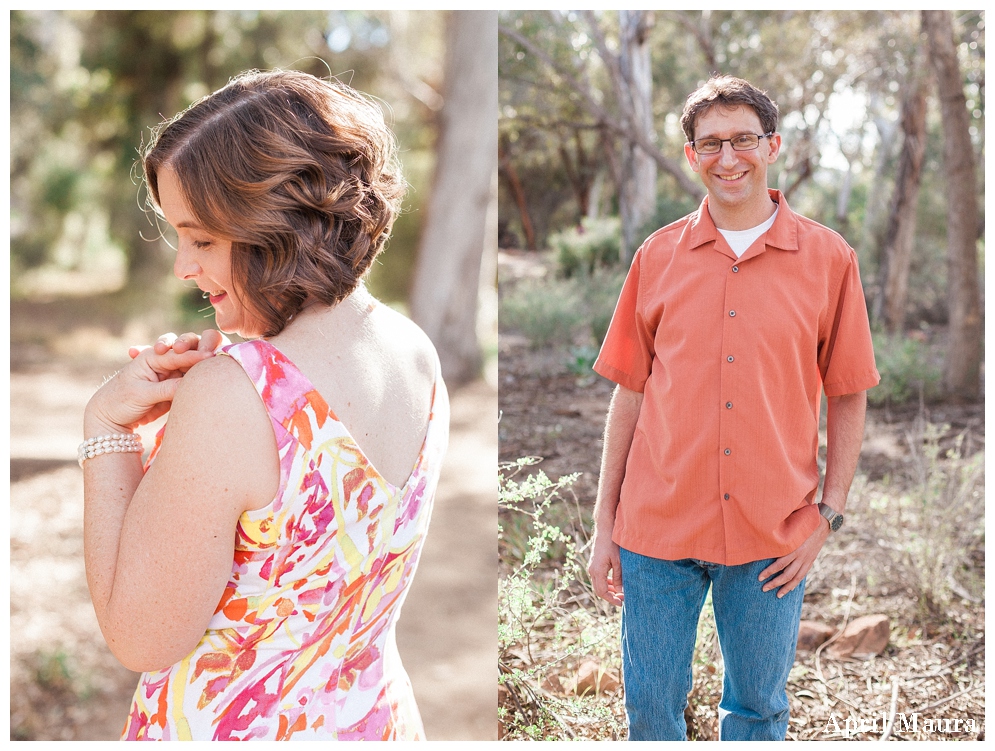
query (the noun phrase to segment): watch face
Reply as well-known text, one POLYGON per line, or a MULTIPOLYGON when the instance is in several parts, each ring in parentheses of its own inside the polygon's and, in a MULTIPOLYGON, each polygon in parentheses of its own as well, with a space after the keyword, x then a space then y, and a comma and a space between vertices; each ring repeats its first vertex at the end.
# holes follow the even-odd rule
POLYGON ((842 514, 836 514, 834 518, 830 522, 830 526, 832 531, 836 531, 842 526, 844 518, 842 514))

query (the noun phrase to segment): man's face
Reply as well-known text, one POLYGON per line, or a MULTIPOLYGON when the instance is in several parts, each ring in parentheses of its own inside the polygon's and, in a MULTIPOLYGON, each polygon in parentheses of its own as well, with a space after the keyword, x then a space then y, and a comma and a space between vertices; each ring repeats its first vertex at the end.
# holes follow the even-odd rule
MULTIPOLYGON (((719 153, 706 155, 697 154, 689 144, 685 144, 685 153, 692 170, 699 174, 708 193, 710 205, 734 212, 746 210, 767 201, 767 166, 775 161, 779 152, 781 139, 776 133, 770 138, 761 138, 757 149, 748 151, 734 151, 730 143, 722 143, 719 153)), ((729 139, 744 133, 763 134, 761 123, 754 110, 746 105, 727 107, 716 105, 697 118, 694 130, 696 140, 708 138, 729 139)))

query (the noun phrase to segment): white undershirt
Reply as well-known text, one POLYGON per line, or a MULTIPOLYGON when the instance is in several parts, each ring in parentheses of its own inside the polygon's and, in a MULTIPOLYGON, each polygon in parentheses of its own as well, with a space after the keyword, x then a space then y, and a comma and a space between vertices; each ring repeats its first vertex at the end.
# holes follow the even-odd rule
POLYGON ((754 241, 767 231, 773 224, 779 210, 779 205, 769 219, 757 226, 749 229, 738 231, 719 229, 719 231, 727 241, 729 245, 738 258, 752 245, 754 241))

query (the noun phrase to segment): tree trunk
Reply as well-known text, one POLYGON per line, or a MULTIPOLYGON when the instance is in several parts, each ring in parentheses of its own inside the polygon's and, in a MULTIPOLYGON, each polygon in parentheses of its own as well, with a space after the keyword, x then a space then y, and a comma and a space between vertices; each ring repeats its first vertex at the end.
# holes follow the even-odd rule
MULTIPOLYGON (((885 209, 885 200, 880 190, 873 190, 868 198, 866 211, 857 250, 864 258, 868 253, 872 256, 878 269, 874 284, 878 289, 883 283, 883 275, 881 271, 883 242, 879 225, 879 217, 885 209)), ((878 136, 878 143, 874 159, 874 173, 871 185, 880 185, 885 181, 888 171, 887 167, 891 157, 892 145, 897 126, 883 116, 875 115, 873 120, 878 136)), ((871 110, 876 110, 875 98, 872 98, 871 110)))
POLYGON ((705 8, 697 17, 693 16, 694 11, 673 11, 681 25, 688 31, 697 42, 700 51, 704 58, 705 64, 704 69, 710 72, 719 70, 720 66, 717 61, 711 26, 711 10, 705 8))
POLYGON ((525 238, 526 248, 530 250, 536 250, 537 246, 534 228, 528 210, 527 202, 521 182, 511 157, 506 137, 499 140, 499 167, 518 210, 520 221, 525 238))
POLYGON ((945 386, 951 397, 963 400, 979 399, 982 329, 978 267, 977 234, 978 214, 975 166, 976 156, 970 138, 970 125, 949 11, 924 11, 922 13, 923 26, 928 35, 932 64, 936 74, 943 123, 947 208, 949 341, 945 374, 945 386))
POLYGON ((562 132, 557 132, 558 140, 557 148, 569 183, 576 199, 578 207, 578 226, 589 214, 590 194, 593 183, 593 176, 589 156, 584 146, 582 134, 580 128, 574 128, 570 139, 564 138, 562 132), (568 147, 572 142, 574 155, 572 157, 568 147))
MULTIPOLYGON (((631 119, 631 129, 651 143, 655 141, 652 107, 652 74, 648 31, 652 21, 649 11, 633 11, 619 10, 620 48, 619 60, 623 90, 618 92, 619 103, 628 104, 622 108, 631 119)), ((655 212, 657 167, 651 153, 635 142, 629 140, 623 145, 622 181, 619 199, 622 228, 621 258, 625 264, 629 262, 642 238, 637 237, 639 231, 655 212)))
POLYGON ((854 160, 850 158, 850 154, 843 153, 847 161, 847 170, 843 177, 839 192, 837 196, 836 211, 835 216, 839 233, 845 237, 849 235, 849 205, 852 195, 854 167, 854 160))
POLYGON ((926 85, 920 57, 907 84, 908 92, 902 103, 900 120, 903 133, 903 142, 894 192, 878 277, 880 282, 874 305, 874 320, 879 321, 883 318, 887 330, 893 333, 902 330, 904 325, 910 264, 914 243, 921 170, 925 152, 927 98, 926 85))
MULTIPOLYGON (((700 201, 705 193, 701 185, 686 174, 683 157, 676 159, 665 156, 657 145, 655 138, 637 129, 632 128, 629 119, 610 112, 603 106, 600 97, 596 97, 587 83, 581 83, 571 70, 561 65, 529 39, 511 28, 499 24, 499 32, 539 59, 562 79, 561 85, 567 86, 580 97, 580 104, 599 125, 625 141, 634 141, 653 159, 659 169, 672 176, 680 189, 696 201, 700 201)), ((602 61, 613 76, 613 86, 616 94, 622 89, 617 83, 619 74, 618 61, 608 48, 598 15, 587 9, 583 13, 587 20, 602 61)))
POLYGON ((444 376, 452 388, 480 376, 482 356, 477 333, 479 286, 493 283, 493 277, 482 279, 482 261, 487 254, 486 268, 491 268, 490 257, 496 253, 497 106, 497 14, 492 11, 452 11, 447 15, 445 77, 445 103, 441 112, 435 174, 410 297, 412 317, 432 339, 439 353, 444 376))

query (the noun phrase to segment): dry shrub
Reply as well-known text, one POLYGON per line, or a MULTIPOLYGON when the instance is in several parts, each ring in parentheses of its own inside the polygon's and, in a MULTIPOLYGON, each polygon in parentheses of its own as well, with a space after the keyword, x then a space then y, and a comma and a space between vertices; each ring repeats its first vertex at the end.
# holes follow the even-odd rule
POLYGON ((577 274, 567 279, 548 273, 539 278, 522 279, 508 285, 501 293, 499 315, 502 329, 518 331, 527 338, 533 348, 577 344, 582 347, 600 348, 608 328, 626 273, 624 268, 617 266, 577 274))
POLYGON ((855 489, 870 512, 865 515, 879 546, 888 553, 893 573, 916 599, 922 614, 940 615, 954 596, 978 603, 983 595, 984 521, 984 456, 982 451, 971 453, 969 432, 952 435, 949 425, 937 425, 918 418, 906 435, 909 452, 905 466, 895 476, 887 476, 878 482, 868 482, 855 489))
POLYGON ((499 542, 502 564, 498 588, 498 639, 501 691, 499 718, 505 739, 554 740, 571 738, 612 739, 621 736, 619 688, 606 695, 600 692, 578 694, 566 687, 580 665, 593 659, 602 669, 618 675, 618 613, 601 607, 594 598, 580 554, 585 544, 579 525, 565 519, 564 509, 569 508, 569 488, 577 476, 565 476, 554 482, 541 471, 525 472, 537 459, 524 459, 499 466, 499 503, 500 507, 499 542))

